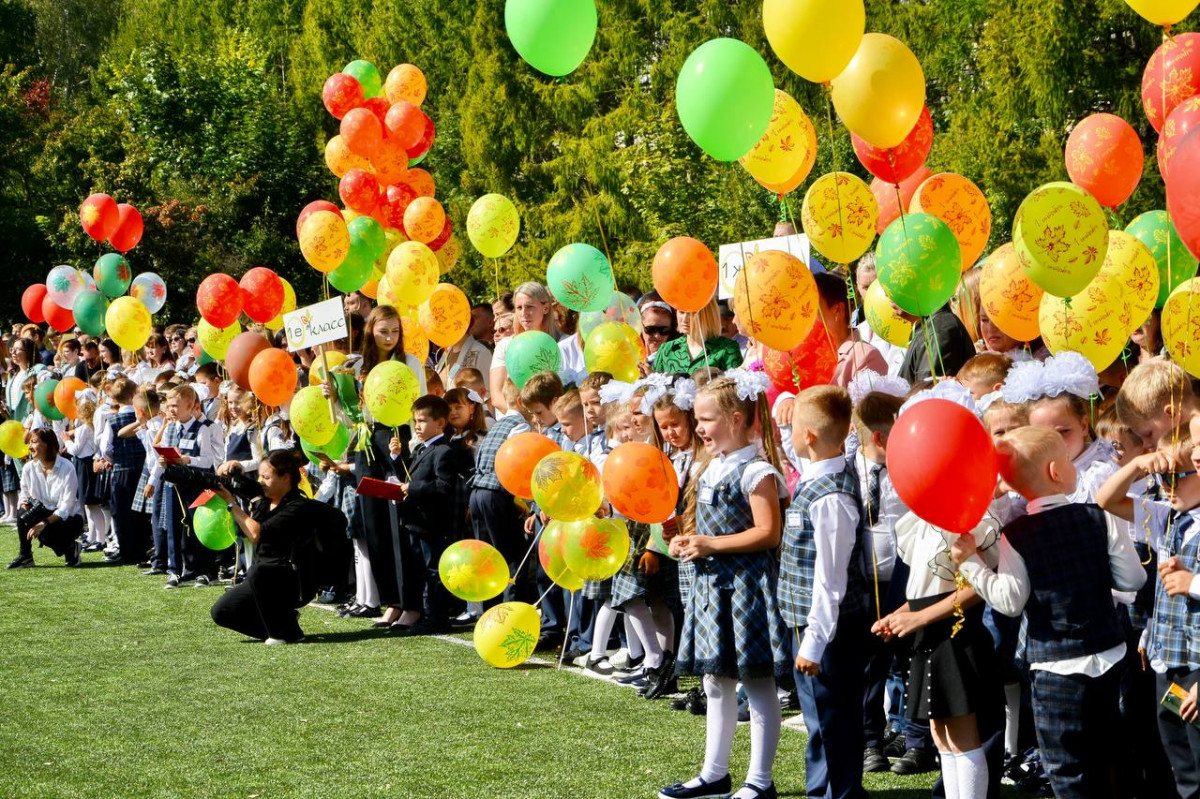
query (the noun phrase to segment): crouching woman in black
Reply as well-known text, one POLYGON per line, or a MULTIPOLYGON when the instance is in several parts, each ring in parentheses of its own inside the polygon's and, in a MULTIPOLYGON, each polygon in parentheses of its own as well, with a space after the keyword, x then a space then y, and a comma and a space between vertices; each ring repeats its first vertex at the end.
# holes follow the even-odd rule
POLYGON ((249 513, 242 509, 228 489, 222 488, 219 495, 227 502, 236 522, 244 534, 255 546, 253 561, 244 581, 229 590, 214 603, 210 615, 216 624, 270 644, 293 643, 303 640, 303 633, 298 623, 298 608, 303 605, 299 576, 293 564, 295 546, 312 541, 314 520, 308 509, 309 503, 299 489, 301 456, 298 450, 276 450, 261 462, 258 473, 264 496, 253 501, 249 513))
POLYGON ((77 481, 74 467, 71 462, 59 456, 59 442, 55 433, 47 428, 34 429, 29 435, 28 443, 32 458, 24 467, 21 475, 17 529, 20 540, 20 555, 8 568, 33 566, 32 541, 36 538, 41 546, 49 547, 56 555, 64 557, 67 566, 79 566, 81 546, 79 537, 83 530, 83 518, 77 497, 77 481))

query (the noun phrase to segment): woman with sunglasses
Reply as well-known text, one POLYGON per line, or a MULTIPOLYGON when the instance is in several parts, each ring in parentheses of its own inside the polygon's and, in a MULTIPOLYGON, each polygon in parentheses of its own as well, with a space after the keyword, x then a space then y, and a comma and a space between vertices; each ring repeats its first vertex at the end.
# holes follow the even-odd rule
POLYGON ((642 322, 642 338, 646 351, 647 360, 653 362, 658 349, 667 342, 678 337, 676 310, 662 300, 658 292, 653 290, 642 296, 639 305, 642 322))
POLYGON ((743 354, 736 341, 722 336, 721 318, 715 295, 706 306, 698 312, 678 314, 678 330, 683 336, 670 340, 659 346, 653 360, 654 371, 667 374, 692 374, 700 369, 712 368, 724 371, 742 366, 743 354))

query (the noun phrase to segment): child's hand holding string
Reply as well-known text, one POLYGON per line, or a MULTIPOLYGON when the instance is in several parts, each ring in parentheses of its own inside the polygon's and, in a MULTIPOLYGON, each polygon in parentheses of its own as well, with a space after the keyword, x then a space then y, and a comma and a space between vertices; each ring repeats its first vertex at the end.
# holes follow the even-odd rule
POLYGON ((955 564, 961 566, 964 562, 977 553, 977 544, 972 534, 959 535, 950 548, 950 556, 955 564))
POLYGON ((1170 596, 1185 595, 1189 593, 1194 579, 1194 575, 1182 567, 1182 563, 1178 557, 1172 557, 1159 565, 1158 570, 1166 592, 1170 596))

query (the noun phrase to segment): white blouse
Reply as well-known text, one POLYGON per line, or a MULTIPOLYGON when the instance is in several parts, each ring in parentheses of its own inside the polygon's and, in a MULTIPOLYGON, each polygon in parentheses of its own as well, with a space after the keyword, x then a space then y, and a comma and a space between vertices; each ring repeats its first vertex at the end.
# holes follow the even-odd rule
MULTIPOLYGON (((911 567, 906 589, 906 598, 910 600, 938 596, 955 591, 955 574, 959 570, 950 558, 949 548, 958 535, 935 527, 909 511, 896 524, 896 541, 898 556, 911 567)), ((980 556, 988 567, 994 570, 999 563, 999 523, 993 518, 986 516, 970 534, 974 537, 980 556)))
POLYGON ((64 458, 58 457, 51 471, 47 476, 40 462, 32 461, 24 466, 21 473, 21 484, 19 498, 21 502, 38 501, 62 520, 67 519, 80 513, 77 495, 77 480, 74 466, 64 458))

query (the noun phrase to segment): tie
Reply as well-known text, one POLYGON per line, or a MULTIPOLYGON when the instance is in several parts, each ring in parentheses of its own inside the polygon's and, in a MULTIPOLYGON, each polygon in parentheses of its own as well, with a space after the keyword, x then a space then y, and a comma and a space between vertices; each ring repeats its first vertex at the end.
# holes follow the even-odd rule
POLYGON ((881 475, 885 468, 883 464, 871 464, 868 478, 867 517, 868 526, 873 526, 878 523, 880 514, 881 490, 881 475))
POLYGON ((426 447, 425 443, 419 442, 413 449, 413 456, 414 458, 424 451, 426 447))

